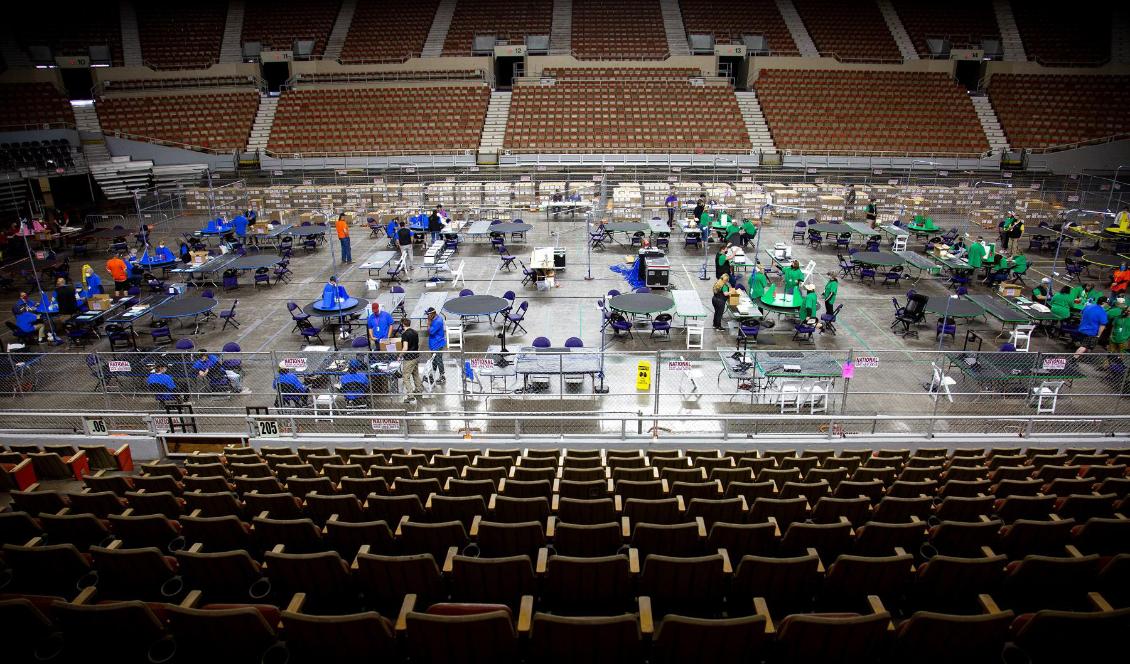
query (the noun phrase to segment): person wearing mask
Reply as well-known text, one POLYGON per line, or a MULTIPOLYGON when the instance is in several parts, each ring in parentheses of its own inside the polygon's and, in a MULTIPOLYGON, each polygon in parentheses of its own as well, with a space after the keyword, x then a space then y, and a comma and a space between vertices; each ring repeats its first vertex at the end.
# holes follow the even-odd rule
POLYGON ((1108 347, 1109 352, 1114 353, 1122 353, 1126 352, 1130 341, 1130 312, 1127 311, 1125 298, 1119 297, 1114 301, 1120 312, 1118 316, 1110 321, 1110 335, 1108 347))
POLYGON ((167 374, 167 367, 162 364, 157 364, 149 375, 146 380, 147 389, 151 392, 157 393, 159 398, 163 397, 168 399, 175 398, 178 390, 177 386, 173 378, 167 374))
POLYGON ((1087 303, 1083 308, 1077 330, 1081 338, 1078 348, 1075 353, 1076 358, 1087 352, 1092 352, 1098 345, 1098 339, 1103 333, 1109 321, 1104 306, 1107 301, 1105 295, 1096 301, 1087 303))
POLYGON ((806 284, 805 289, 805 294, 802 303, 800 313, 800 321, 804 322, 810 319, 816 319, 819 315, 819 299, 815 291, 815 286, 812 284, 806 284))
POLYGON ((1071 308, 1074 298, 1071 293, 1071 288, 1067 286, 1063 286, 1060 291, 1053 296, 1048 303, 1050 312, 1056 316, 1057 320, 1065 320, 1069 318, 1071 314, 1071 308))
POLYGON ((345 214, 340 214, 337 220, 335 226, 340 246, 342 263, 353 263, 351 252, 351 242, 349 230, 349 225, 345 214))
POLYGON ((412 238, 412 231, 408 226, 407 222, 401 222, 400 228, 397 232, 397 239, 401 253, 401 259, 404 265, 404 270, 410 274, 412 270, 413 249, 412 238))
POLYGON ((247 229, 250 221, 243 215, 239 213, 232 221, 232 226, 236 236, 242 241, 246 238, 247 229))
POLYGON ((804 278, 804 274, 799 265, 798 261, 794 260, 790 265, 782 271, 784 282, 784 292, 787 294, 791 293, 804 278))
POLYGON ((242 391, 241 380, 241 375, 232 370, 223 368, 219 358, 215 355, 209 353, 204 349, 201 350, 192 366, 197 373, 197 376, 203 379, 217 378, 221 375, 225 376, 228 380, 233 392, 238 393, 242 391))
POLYGON ((111 277, 114 282, 114 297, 119 298, 124 296, 128 290, 129 271, 127 266, 121 255, 116 255, 107 261, 106 268, 111 277))
POLYGON ((702 215, 705 211, 705 200, 700 197, 697 201, 692 213, 692 218, 697 222, 700 220, 702 215))
POLYGON ((727 303, 730 287, 729 281, 730 277, 728 273, 723 273, 718 278, 712 288, 712 305, 714 310, 713 325, 713 329, 720 331, 724 329, 722 326, 722 319, 725 307, 727 303))
POLYGON ((724 230, 725 242, 732 246, 741 243, 741 226, 732 218, 730 218, 729 222, 724 230))
POLYGON ((438 213, 438 207, 431 212, 428 218, 428 230, 430 234, 431 243, 435 243, 439 238, 439 236, 443 228, 443 222, 438 213))
POLYGON ((759 302, 762 296, 769 286, 769 281, 764 269, 760 264, 757 264, 753 270, 748 280, 747 287, 747 292, 751 299, 755 304, 759 302))
POLYGON ((1128 268, 1127 263, 1123 262, 1112 272, 1112 281, 1110 286, 1111 294, 1124 293, 1130 285, 1130 268, 1128 268))
POLYGON ((825 310, 827 315, 831 316, 833 313, 838 292, 838 278, 834 273, 830 272, 825 274, 828 278, 823 293, 823 298, 825 306, 825 310))
POLYGON ((20 292, 17 300, 13 305, 12 309, 13 315, 18 315, 26 311, 33 311, 35 307, 34 303, 32 303, 27 292, 20 292))
POLYGON ((741 225, 740 242, 743 249, 747 247, 747 245, 755 240, 758 231, 757 227, 751 219, 744 219, 741 225))
POLYGON ((164 242, 160 242, 155 252, 154 257, 152 262, 157 264, 170 263, 176 260, 171 250, 166 246, 164 242))
POLYGON ((675 213, 678 206, 678 198, 673 190, 671 190, 666 198, 664 203, 667 211, 668 225, 671 228, 675 227, 674 226, 675 213))
POLYGON ((78 305, 75 288, 70 284, 68 284, 65 278, 59 277, 56 281, 56 286, 54 295, 58 308, 60 314, 71 315, 78 313, 78 305))
POLYGON ((41 321, 40 317, 29 308, 22 311, 16 314, 14 323, 16 327, 22 334, 26 335, 35 334, 37 340, 41 343, 45 341, 45 324, 41 321))
POLYGON ((1046 277, 1041 279, 1040 283, 1033 288, 1031 295, 1032 301, 1043 304, 1046 304, 1051 294, 1051 279, 1046 277))
POLYGON ((280 368, 272 386, 275 391, 283 395, 290 394, 309 394, 309 388, 303 383, 299 377, 290 370, 285 368, 280 368))
POLYGON ((1022 278, 1024 274, 1028 271, 1028 258, 1023 254, 1018 251, 1012 258, 1012 269, 1011 281, 1016 281, 1022 278))
POLYGON ((403 402, 406 404, 415 404, 416 400, 422 393, 422 384, 419 372, 419 337, 409 318, 402 318, 401 323, 400 341, 401 359, 401 372, 404 381, 406 397, 403 402))
POLYGON ((371 312, 367 319, 367 325, 370 343, 373 348, 380 349, 380 340, 388 338, 390 329, 393 324, 393 319, 390 313, 382 310, 378 302, 373 302, 371 306, 371 312))
POLYGON ((426 312, 428 327, 428 346, 432 354, 431 360, 433 384, 445 384, 445 370, 442 352, 447 347, 445 323, 443 318, 439 316, 434 308, 429 307, 426 312), (433 374, 439 373, 438 380, 433 374))

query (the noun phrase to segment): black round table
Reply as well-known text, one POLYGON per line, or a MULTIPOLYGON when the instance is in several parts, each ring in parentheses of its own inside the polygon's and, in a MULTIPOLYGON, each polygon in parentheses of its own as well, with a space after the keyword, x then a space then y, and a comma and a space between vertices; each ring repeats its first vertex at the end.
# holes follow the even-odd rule
POLYGON ((329 227, 319 226, 308 226, 304 227, 301 226, 288 229, 284 234, 300 237, 315 236, 323 235, 327 233, 329 227))
POLYGON ((853 231, 847 224, 826 222, 824 223, 809 224, 806 229, 822 233, 833 233, 837 234, 847 232, 849 233, 853 231))
POLYGON ((641 222, 613 222, 604 225, 604 229, 608 232, 634 233, 639 232, 645 233, 650 230, 650 226, 641 222))
POLYGON ((612 310, 635 315, 648 315, 666 311, 674 307, 674 302, 669 296, 652 293, 628 293, 613 297, 608 300, 608 305, 612 310))
POLYGON ((183 296, 173 300, 157 306, 151 312, 152 319, 176 319, 193 317, 197 319, 193 334, 199 332, 199 317, 212 311, 217 304, 216 300, 199 296, 183 296))
POLYGON ((250 255, 244 256, 230 263, 228 268, 242 270, 253 270, 263 268, 270 268, 278 265, 281 261, 281 257, 275 255, 262 254, 258 255, 250 255))
POLYGON ((487 227, 488 233, 525 233, 532 229, 531 224, 516 222, 505 222, 497 224, 491 225, 487 227))
POLYGON ((136 228, 132 229, 126 228, 112 228, 110 229, 102 229, 90 233, 85 237, 100 239, 113 239, 121 237, 127 237, 140 231, 136 228))
MULTIPOLYGON (((322 318, 324 322, 327 319, 338 319, 340 325, 344 325, 345 318, 352 315, 365 310, 369 307, 369 301, 364 298, 354 298, 357 302, 351 306, 341 309, 325 310, 320 308, 321 299, 316 300, 302 308, 303 312, 311 316, 322 318)), ((333 334, 333 345, 335 352, 338 348, 337 343, 337 335, 333 334)))
POLYGON ((947 297, 931 298, 924 307, 925 312, 956 319, 963 318, 974 318, 985 312, 981 306, 971 301, 963 299, 955 299, 947 297))
POLYGON ((853 263, 859 263, 865 265, 880 267, 892 267, 900 265, 904 263, 903 258, 891 252, 882 251, 876 252, 858 252, 851 255, 850 258, 853 263))
POLYGON ((495 315, 511 306, 510 301, 500 297, 488 295, 468 295, 448 300, 443 306, 443 312, 462 317, 495 315))
POLYGON ((1119 267, 1122 263, 1130 264, 1130 260, 1121 256, 1116 254, 1094 253, 1090 253, 1082 255, 1081 260, 1087 263, 1101 267, 1105 267, 1114 268, 1119 267))

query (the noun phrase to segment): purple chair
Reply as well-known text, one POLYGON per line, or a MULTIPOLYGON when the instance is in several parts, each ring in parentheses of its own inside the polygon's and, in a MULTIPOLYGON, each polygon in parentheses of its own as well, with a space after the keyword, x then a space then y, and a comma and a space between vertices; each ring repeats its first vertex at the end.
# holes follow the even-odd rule
POLYGON ((316 327, 307 320, 302 320, 297 322, 299 333, 308 344, 312 338, 316 339, 320 344, 324 344, 324 340, 320 336, 321 327, 316 327))
POLYGON ((856 276, 857 269, 858 267, 851 261, 846 258, 841 254, 837 255, 839 263, 839 267, 841 271, 840 276, 852 278, 856 276))
POLYGON ((469 289, 464 289, 459 292, 459 297, 465 297, 474 295, 473 291, 469 289))
POLYGON ((701 235, 696 232, 690 232, 685 234, 685 248, 696 248, 700 245, 701 241, 701 235))
POLYGON ((1009 342, 1004 342, 1000 347, 997 352, 1017 352, 1015 345, 1009 342))
POLYGON ((886 272, 884 279, 884 285, 889 286, 893 284, 898 285, 903 275, 903 266, 895 266, 886 272))
POLYGON ((507 324, 510 328, 510 333, 513 334, 519 329, 521 329, 523 333, 527 332, 522 325, 529 305, 528 301, 523 301, 518 307, 517 312, 507 315, 507 324))
POLYGON ((501 297, 509 302, 509 306, 496 314, 492 314, 490 318, 492 325, 495 321, 497 315, 506 316, 510 314, 517 294, 513 291, 506 291, 501 297))
POLYGON ((179 340, 175 342, 174 348, 179 351, 189 351, 194 350, 195 346, 194 342, 190 339, 185 338, 179 340))
POLYGON ((649 338, 654 338, 657 332, 664 334, 666 339, 670 339, 671 324, 672 316, 666 313, 657 315, 651 322, 651 330, 649 338))
POLYGON ((371 349, 371 347, 367 333, 366 335, 360 336, 353 339, 351 343, 351 348, 356 349, 364 348, 365 349, 371 349))
POLYGON ((566 340, 564 347, 567 348, 583 348, 584 346, 582 340, 576 337, 571 337, 566 340))
POLYGON ((265 267, 256 269, 253 279, 253 285, 257 287, 261 285, 270 286, 271 282, 269 269, 265 267))
POLYGON ((543 336, 539 336, 533 340, 532 345, 535 348, 550 348, 552 345, 549 339, 543 336))
POLYGON ((939 340, 944 335, 949 335, 955 342, 956 338, 956 331, 957 327, 955 322, 950 319, 939 318, 936 327, 936 334, 935 341, 939 340))
POLYGON ((214 293, 211 289, 206 289, 201 292, 201 297, 209 299, 214 299, 214 293))
POLYGON ((804 242, 807 234, 806 230, 807 228, 807 223, 802 220, 795 223, 791 238, 793 242, 804 242))
POLYGON ((500 260, 500 270, 512 271, 514 268, 514 264, 517 259, 516 256, 510 254, 504 246, 498 247, 500 260))
POLYGON ((613 331, 613 339, 619 339, 624 338, 633 339, 632 330, 632 322, 628 320, 622 315, 618 313, 613 313, 610 317, 610 326, 613 331), (621 332, 626 333, 626 337, 621 337, 621 332))
POLYGON ((816 330, 816 326, 813 324, 808 324, 803 322, 795 325, 794 330, 794 335, 792 339, 795 341, 806 341, 809 343, 814 343, 813 334, 816 330))
POLYGON ((742 347, 748 348, 750 344, 756 344, 760 328, 759 322, 753 321, 747 324, 745 321, 739 323, 737 344, 742 347))
POLYGON ((221 329, 221 333, 229 324, 238 329, 240 325, 236 317, 236 307, 239 300, 235 300, 229 310, 220 312, 219 317, 225 321, 221 329))
POLYGON ((835 324, 839 314, 844 305, 839 303, 830 315, 826 313, 820 316, 820 320, 823 325, 820 333, 824 333, 826 332, 835 335, 837 331, 835 324))
POLYGON ((606 298, 610 298, 615 297, 621 294, 619 290, 613 289, 612 289, 607 292, 606 298))
MULTIPOLYGON (((242 366, 242 361, 238 359, 224 359, 222 362, 222 367, 229 370, 238 371, 242 366)), ((233 342, 226 342, 222 348, 222 353, 240 353, 242 350, 240 344, 233 342)))
POLYGON ((287 308, 295 324, 293 331, 298 331, 300 322, 309 321, 310 315, 305 313, 299 308, 297 304, 292 301, 287 303, 287 308))
POLYGON ((640 293, 647 294, 652 292, 650 288, 646 286, 642 286, 633 290, 634 293, 640 293))
POLYGON ((171 335, 170 329, 167 323, 163 323, 158 327, 152 328, 150 331, 151 336, 154 344, 163 343, 173 343, 173 338, 171 335))
POLYGON ((876 270, 872 267, 865 266, 860 268, 859 273, 859 278, 860 282, 866 279, 870 279, 873 284, 875 283, 876 274, 876 270))

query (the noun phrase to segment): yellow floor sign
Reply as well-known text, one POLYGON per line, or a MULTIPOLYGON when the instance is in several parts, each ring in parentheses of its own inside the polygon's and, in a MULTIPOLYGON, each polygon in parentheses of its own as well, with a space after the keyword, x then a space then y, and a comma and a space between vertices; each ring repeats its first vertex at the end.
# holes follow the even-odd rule
POLYGON ((637 367, 637 378, 636 385, 638 390, 650 390, 651 380, 651 363, 647 361, 639 361, 637 367))

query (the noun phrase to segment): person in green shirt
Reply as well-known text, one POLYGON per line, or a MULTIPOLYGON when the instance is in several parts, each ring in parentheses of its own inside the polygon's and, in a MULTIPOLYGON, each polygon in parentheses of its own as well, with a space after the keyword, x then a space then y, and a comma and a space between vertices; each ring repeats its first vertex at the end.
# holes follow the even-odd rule
POLYGON ((712 305, 714 310, 713 325, 713 329, 718 330, 723 330, 722 323, 722 319, 725 307, 726 306, 730 289, 729 282, 729 274, 723 274, 715 283, 712 288, 712 305))
POLYGON ((721 246, 715 257, 716 268, 716 279, 721 277, 724 274, 730 275, 731 271, 730 259, 728 253, 729 245, 721 246))
POLYGON ((966 259, 970 266, 976 269, 981 267, 986 255, 986 249, 983 243, 983 238, 979 237, 977 241, 969 245, 966 255, 966 259))
POLYGON ((710 229, 712 220, 708 211, 704 210, 701 214, 698 221, 702 236, 703 243, 707 243, 709 239, 710 229))
POLYGON ((784 268, 782 271, 784 282, 784 292, 790 292, 803 280, 804 276, 803 272, 800 268, 798 261, 794 260, 789 267, 784 268))
POLYGON ((1108 349, 1111 353, 1122 353, 1126 352, 1130 338, 1130 316, 1127 311, 1125 298, 1120 297, 1115 300, 1115 305, 1120 312, 1117 318, 1111 317, 1108 311, 1110 334, 1108 349))
POLYGON ((740 243, 740 235, 741 227, 732 218, 724 229, 725 241, 730 245, 736 245, 740 243))
POLYGON ((1082 304, 1085 304, 1089 301, 1096 301, 1104 295, 1103 291, 1097 289, 1092 285, 1086 284, 1082 296, 1082 304))
POLYGON ((769 282, 764 270, 760 265, 757 265, 748 280, 748 293, 750 297, 754 302, 758 302, 768 287, 769 282))
POLYGON ((802 303, 800 312, 801 316, 801 322, 818 317, 818 297, 815 291, 815 286, 811 284, 807 284, 805 288, 805 292, 802 303))
POLYGON ((838 291, 838 279, 834 273, 830 272, 825 274, 828 278, 823 293, 823 298, 825 305, 825 310, 827 315, 832 316, 838 291))
POLYGON ((1032 290, 1031 297, 1032 301, 1045 304, 1050 296, 1051 286, 1051 279, 1046 277, 1040 280, 1042 281, 1032 290))
POLYGON ((758 229, 751 219, 744 219, 741 225, 741 234, 740 239, 742 248, 745 248, 750 242, 754 241, 758 229))
POLYGON ((1064 320, 1070 317, 1072 303, 1075 299, 1072 294, 1072 289, 1067 286, 1063 286, 1059 292, 1052 297, 1048 304, 1051 313, 1055 315, 1057 319, 1064 320))
POLYGON ((1025 255, 1021 253, 1017 253, 1012 260, 1013 264, 1011 281, 1016 281, 1021 280, 1028 269, 1028 261, 1025 255))

